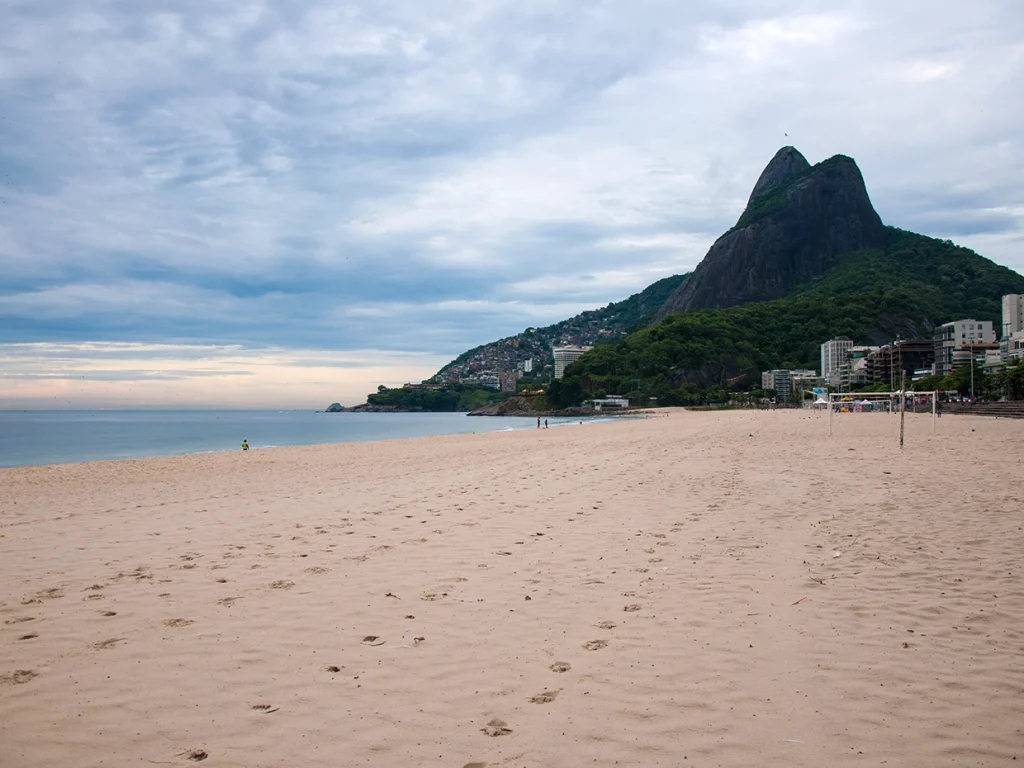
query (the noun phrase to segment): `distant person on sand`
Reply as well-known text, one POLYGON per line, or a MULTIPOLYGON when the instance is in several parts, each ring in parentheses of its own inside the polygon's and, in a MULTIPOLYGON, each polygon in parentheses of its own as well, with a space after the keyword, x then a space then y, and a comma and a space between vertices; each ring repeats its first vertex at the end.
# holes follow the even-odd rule
POLYGON ((246 439, 243 439, 242 444, 242 449, 243 451, 247 451, 249 450, 249 446, 246 439))
POLYGON ((544 421, 544 428, 547 429, 548 427, 548 421, 546 418, 544 421))
POLYGON ((537 428, 540 429, 541 427, 541 418, 539 415, 537 418, 537 428))

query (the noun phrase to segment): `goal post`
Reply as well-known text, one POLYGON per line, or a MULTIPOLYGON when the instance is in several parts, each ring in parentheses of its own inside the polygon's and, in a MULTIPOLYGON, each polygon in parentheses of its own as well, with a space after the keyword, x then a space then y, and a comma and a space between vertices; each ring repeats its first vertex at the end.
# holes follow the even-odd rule
POLYGON ((908 404, 913 409, 917 400, 930 401, 932 434, 936 433, 938 391, 923 391, 901 390, 888 392, 836 392, 828 393, 828 435, 834 435, 833 418, 838 413, 853 413, 885 411, 891 415, 900 413, 900 445, 903 446, 903 415, 908 404))

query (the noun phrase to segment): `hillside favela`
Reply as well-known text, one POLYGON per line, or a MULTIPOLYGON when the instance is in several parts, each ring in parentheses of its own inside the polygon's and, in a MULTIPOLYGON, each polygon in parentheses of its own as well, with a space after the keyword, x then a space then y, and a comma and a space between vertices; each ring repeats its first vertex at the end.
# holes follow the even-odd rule
POLYGON ((1024 5, 1013 0, 661 2, 380 2, 131 3, 126 0, 3 2, 0 42, 0 768, 1010 768, 1024 760, 1024 5))

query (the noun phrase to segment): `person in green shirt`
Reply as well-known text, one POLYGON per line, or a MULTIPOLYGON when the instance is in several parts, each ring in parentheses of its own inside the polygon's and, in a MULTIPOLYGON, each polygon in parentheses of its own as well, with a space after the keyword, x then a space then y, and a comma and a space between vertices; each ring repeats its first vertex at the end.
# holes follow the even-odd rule
POLYGON ((249 446, 246 439, 243 439, 242 444, 242 449, 243 451, 247 451, 249 450, 249 446))

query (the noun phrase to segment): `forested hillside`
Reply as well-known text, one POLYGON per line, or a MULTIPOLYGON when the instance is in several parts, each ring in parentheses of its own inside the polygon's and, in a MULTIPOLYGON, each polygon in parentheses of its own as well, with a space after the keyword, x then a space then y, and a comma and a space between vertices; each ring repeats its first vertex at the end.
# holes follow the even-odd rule
POLYGON ((1000 322, 1000 298, 1007 293, 1024 293, 1024 277, 953 243, 891 228, 888 247, 845 254, 829 271, 795 288, 787 298, 726 308, 668 315, 657 327, 644 329, 615 344, 597 348, 569 367, 565 378, 551 386, 549 402, 564 407, 600 393, 632 394, 637 401, 656 396, 660 404, 687 404, 721 398, 726 390, 747 390, 758 385, 759 372, 771 368, 818 367, 820 343, 838 334, 866 343, 882 344, 892 340, 898 334, 930 337, 935 325, 963 317, 1000 322))

